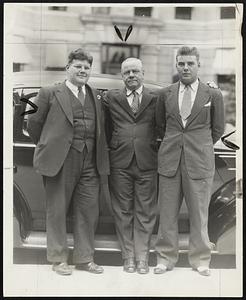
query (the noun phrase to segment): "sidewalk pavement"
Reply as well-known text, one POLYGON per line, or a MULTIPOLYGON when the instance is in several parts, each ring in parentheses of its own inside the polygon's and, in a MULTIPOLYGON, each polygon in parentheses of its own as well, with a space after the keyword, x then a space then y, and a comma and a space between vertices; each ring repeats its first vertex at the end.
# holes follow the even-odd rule
POLYGON ((4 296, 78 296, 82 297, 89 296, 134 296, 138 297, 151 296, 165 297, 169 296, 176 297, 190 296, 195 297, 236 297, 242 296, 242 285, 240 271, 236 269, 212 269, 210 277, 201 276, 190 268, 176 268, 161 275, 157 275, 153 274, 153 267, 150 268, 150 273, 143 275, 136 273, 131 274, 123 272, 122 267, 108 266, 104 266, 104 274, 92 274, 84 271, 74 270, 72 276, 60 276, 51 270, 51 265, 22 265, 10 265, 4 275, 4 296))

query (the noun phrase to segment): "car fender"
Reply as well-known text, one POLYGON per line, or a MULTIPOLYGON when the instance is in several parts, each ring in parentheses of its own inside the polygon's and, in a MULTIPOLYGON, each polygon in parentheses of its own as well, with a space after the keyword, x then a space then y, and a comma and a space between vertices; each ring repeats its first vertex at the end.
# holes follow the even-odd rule
POLYGON ((19 227, 19 235, 21 239, 22 240, 28 237, 32 228, 32 217, 31 210, 26 199, 19 186, 14 182, 13 212, 14 218, 14 239, 17 234, 18 230, 16 229, 18 223, 19 227))
POLYGON ((230 254, 235 253, 235 238, 233 238, 233 231, 235 234, 236 216, 236 197, 235 192, 236 186, 235 177, 224 184, 212 195, 209 208, 208 230, 210 241, 216 245, 216 250, 225 254, 230 254), (227 246, 223 249, 222 244, 227 246))

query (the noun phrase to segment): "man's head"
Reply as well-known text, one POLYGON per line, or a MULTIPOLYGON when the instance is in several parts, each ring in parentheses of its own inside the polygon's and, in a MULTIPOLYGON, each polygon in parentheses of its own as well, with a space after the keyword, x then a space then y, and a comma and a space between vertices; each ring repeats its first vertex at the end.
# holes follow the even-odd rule
POLYGON ((133 90, 137 89, 142 85, 144 78, 144 72, 141 60, 140 60, 136 58, 128 58, 122 62, 121 68, 121 72, 122 78, 125 84, 128 89, 133 90))
POLYGON ((82 86, 87 83, 88 80, 90 75, 93 58, 90 54, 84 51, 84 50, 80 48, 78 49, 73 51, 69 54, 68 59, 68 64, 66 65, 67 79, 72 83, 77 86, 82 86))
POLYGON ((198 75, 198 71, 200 66, 199 57, 199 53, 196 47, 192 47, 192 48, 184 46, 180 48, 179 47, 176 57, 176 66, 178 73, 180 81, 186 85, 191 84, 197 79, 198 75))

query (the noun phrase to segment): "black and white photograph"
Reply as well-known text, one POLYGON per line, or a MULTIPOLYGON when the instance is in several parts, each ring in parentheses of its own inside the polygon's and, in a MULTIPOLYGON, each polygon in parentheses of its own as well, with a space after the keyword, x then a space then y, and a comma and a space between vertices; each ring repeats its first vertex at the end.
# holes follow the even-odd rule
POLYGON ((243 292, 242 233, 243 222, 242 135, 243 130, 242 95, 242 36, 243 4, 239 3, 148 3, 4 3, 4 53, 3 80, 4 88, 3 107, 4 111, 3 262, 4 297, 46 296, 85 297, 241 297, 243 292))

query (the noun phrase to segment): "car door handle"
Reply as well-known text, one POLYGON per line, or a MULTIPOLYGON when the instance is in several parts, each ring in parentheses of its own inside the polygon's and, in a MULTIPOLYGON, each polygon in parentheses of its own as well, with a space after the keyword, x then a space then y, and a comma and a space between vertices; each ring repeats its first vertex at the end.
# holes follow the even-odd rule
POLYGON ((15 165, 14 164, 13 169, 14 173, 17 173, 17 166, 15 165))

